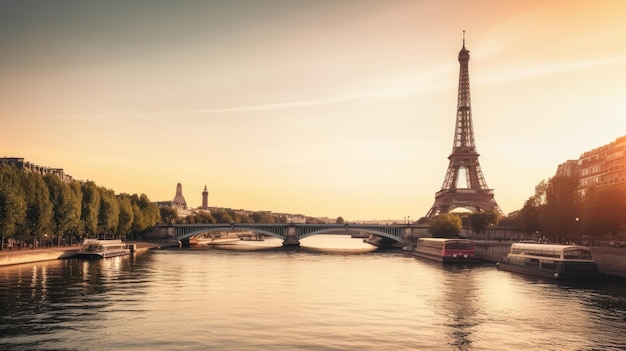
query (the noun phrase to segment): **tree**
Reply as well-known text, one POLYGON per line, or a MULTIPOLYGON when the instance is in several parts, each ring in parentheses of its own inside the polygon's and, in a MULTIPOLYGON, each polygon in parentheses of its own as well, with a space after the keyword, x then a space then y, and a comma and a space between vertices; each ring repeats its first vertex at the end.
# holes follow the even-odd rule
POLYGON ((337 224, 343 224, 345 223, 343 218, 340 215, 338 218, 337 216, 336 223, 337 224))
POLYGON ((80 207, 77 203, 76 198, 69 184, 62 181, 58 176, 49 174, 42 177, 48 188, 50 201, 52 205, 53 211, 51 229, 58 240, 72 229, 78 225, 80 213, 80 207))
POLYGON ((216 219, 209 213, 204 211, 202 211, 195 214, 194 213, 195 223, 211 224, 216 223, 216 219))
POLYGON ((134 218, 133 219, 132 230, 137 233, 140 233, 157 224, 160 220, 160 212, 156 204, 152 203, 144 193, 139 196, 134 193, 131 197, 134 218))
POLYGON ((81 220, 84 227, 84 233, 88 236, 95 236, 98 230, 98 218, 100 210, 100 192, 94 181, 87 181, 81 184, 82 195, 83 193, 82 205, 81 220))
POLYGON ((115 235, 119 224, 119 204, 117 199, 113 190, 108 190, 103 187, 98 187, 100 194, 100 206, 98 214, 98 230, 99 234, 110 235, 115 235))
POLYGON ((580 202, 577 190, 578 186, 578 182, 576 178, 565 176, 555 176, 549 180, 548 184, 545 191, 545 205, 541 213, 539 218, 541 230, 554 240, 558 241, 574 241, 577 230, 577 225, 575 218, 580 217, 579 212, 579 208, 580 202))
POLYGON ((16 168, 8 165, 0 165, 0 232, 2 236, 0 243, 0 250, 3 248, 5 237, 13 238, 15 235, 20 224, 24 222, 26 215, 26 205, 24 199, 23 189, 21 185, 21 181, 16 168))
POLYGON ((499 218, 498 213, 494 211, 485 211, 483 212, 478 212, 470 214, 467 217, 468 222, 474 233, 480 233, 484 231, 489 225, 497 225, 499 218))
POLYGON ((51 203, 48 189, 40 174, 30 173, 24 173, 23 182, 26 204, 26 215, 24 227, 28 236, 34 239, 39 239, 41 243, 44 237, 50 229, 53 212, 52 203, 51 203))
POLYGON ((76 181, 69 184, 69 186, 72 191, 72 202, 73 212, 76 214, 75 223, 70 230, 70 233, 73 233, 76 237, 78 239, 82 237, 84 233, 85 224, 82 220, 82 204, 83 198, 82 187, 81 183, 76 181))
POLYGON ((179 221, 180 219, 178 215, 178 211, 175 209, 171 207, 163 207, 159 208, 161 220, 165 223, 168 224, 173 224, 179 221))
POLYGON ((585 195, 582 208, 581 221, 582 230, 586 233, 591 234, 593 239, 600 239, 608 234, 617 234, 619 229, 620 225, 626 224, 626 186, 622 185, 615 185, 613 186, 607 186, 599 188, 589 188, 585 195))
POLYGON ((221 210, 217 210, 211 211, 211 215, 215 218, 217 223, 233 223, 233 220, 231 216, 225 211, 220 209, 221 210))
POLYGON ((458 216, 454 214, 449 213, 447 214, 442 214, 435 217, 430 220, 430 225, 429 230, 433 237, 452 238, 457 237, 461 231, 462 225, 462 221, 458 216))
POLYGON ((134 218, 133 206, 131 202, 131 197, 127 194, 121 194, 117 196, 119 211, 119 216, 117 232, 117 237, 123 237, 127 235, 131 232, 134 218))

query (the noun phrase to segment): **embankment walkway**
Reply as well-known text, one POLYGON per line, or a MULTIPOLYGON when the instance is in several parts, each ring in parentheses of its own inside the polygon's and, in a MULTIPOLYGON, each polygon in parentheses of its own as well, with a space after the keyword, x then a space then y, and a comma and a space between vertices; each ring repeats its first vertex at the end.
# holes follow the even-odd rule
MULTIPOLYGON (((14 248, 10 250, 6 248, 0 251, 0 267, 4 266, 36 262, 74 257, 79 249, 79 245, 73 245, 71 246, 56 246, 40 248, 14 248)), ((135 245, 135 251, 139 252, 151 249, 156 249, 165 246, 170 246, 174 244, 128 241, 125 243, 135 245)))

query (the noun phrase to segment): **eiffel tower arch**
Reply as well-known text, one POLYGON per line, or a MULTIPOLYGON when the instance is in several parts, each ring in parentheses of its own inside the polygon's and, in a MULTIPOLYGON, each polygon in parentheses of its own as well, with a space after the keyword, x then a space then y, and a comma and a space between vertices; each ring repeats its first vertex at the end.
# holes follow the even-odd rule
POLYGON ((435 195, 435 202, 427 214, 428 218, 449 212, 456 208, 464 208, 476 212, 487 210, 493 210, 503 215, 502 211, 496 202, 494 196, 494 190, 488 188, 478 160, 479 155, 476 149, 472 121, 468 63, 470 58, 469 51, 465 47, 465 31, 463 31, 463 45, 458 55, 460 67, 457 110, 455 130, 452 152, 448 158, 449 164, 442 187, 435 195), (466 186, 462 188, 458 187, 458 183, 464 173, 466 186))

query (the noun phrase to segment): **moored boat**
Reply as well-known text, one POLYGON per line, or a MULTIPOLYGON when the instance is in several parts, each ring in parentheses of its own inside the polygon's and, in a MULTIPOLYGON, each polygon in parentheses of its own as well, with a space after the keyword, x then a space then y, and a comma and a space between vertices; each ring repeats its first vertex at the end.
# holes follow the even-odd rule
POLYGON ((468 239, 427 238, 419 238, 415 246, 410 252, 415 256, 432 260, 444 263, 479 263, 480 259, 475 256, 473 241, 468 239))
POLYGON ((76 254, 77 257, 88 258, 104 258, 117 256, 128 255, 131 253, 129 246, 120 240, 107 240, 85 239, 80 249, 76 254))
POLYGON ((499 269, 519 273, 546 278, 562 280, 582 280, 594 278, 598 276, 598 266, 592 258, 591 250, 587 247, 576 245, 542 244, 532 243, 513 243, 509 252, 504 259, 496 264, 499 269))

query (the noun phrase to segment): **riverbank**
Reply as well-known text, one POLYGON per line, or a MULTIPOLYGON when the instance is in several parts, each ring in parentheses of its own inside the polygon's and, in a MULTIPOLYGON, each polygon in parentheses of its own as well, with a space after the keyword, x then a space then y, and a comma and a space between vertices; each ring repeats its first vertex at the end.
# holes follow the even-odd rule
MULTIPOLYGON (((22 248, 9 250, 7 249, 0 251, 0 267, 5 266, 44 261, 71 258, 75 256, 80 247, 76 244, 71 246, 57 246, 41 248, 22 248)), ((134 245, 134 252, 138 252, 170 246, 178 246, 178 243, 158 243, 148 242, 128 241, 127 244, 134 245)))

